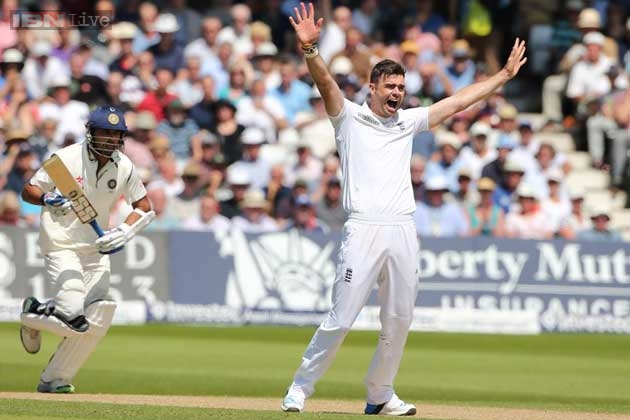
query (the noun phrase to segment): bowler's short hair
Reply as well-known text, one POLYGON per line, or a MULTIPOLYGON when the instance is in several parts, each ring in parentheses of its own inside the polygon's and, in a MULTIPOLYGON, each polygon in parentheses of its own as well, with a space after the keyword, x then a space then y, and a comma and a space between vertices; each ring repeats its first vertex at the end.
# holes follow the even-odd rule
POLYGON ((404 67, 400 64, 394 61, 389 59, 385 59, 377 63, 373 68, 371 72, 370 79, 370 83, 376 84, 382 76, 397 75, 405 76, 405 71, 404 67))

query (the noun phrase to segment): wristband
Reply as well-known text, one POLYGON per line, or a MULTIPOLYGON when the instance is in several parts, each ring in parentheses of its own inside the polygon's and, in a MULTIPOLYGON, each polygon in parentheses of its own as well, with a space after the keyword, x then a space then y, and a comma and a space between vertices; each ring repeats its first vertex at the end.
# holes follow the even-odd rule
POLYGON ((318 45, 319 44, 316 43, 312 44, 303 44, 301 47, 305 58, 312 58, 317 56, 318 54, 318 45))

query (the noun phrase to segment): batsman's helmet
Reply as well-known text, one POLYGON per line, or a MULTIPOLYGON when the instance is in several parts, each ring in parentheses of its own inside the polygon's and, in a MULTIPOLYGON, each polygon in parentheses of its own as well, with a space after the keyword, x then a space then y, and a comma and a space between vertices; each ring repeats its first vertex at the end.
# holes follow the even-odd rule
POLYGON ((123 145, 123 137, 127 130, 124 115, 119 109, 111 106, 101 106, 92 111, 86 124, 87 132, 86 137, 88 145, 93 152, 101 156, 110 157, 114 151, 121 149, 123 145), (109 130, 114 130, 119 132, 119 136, 115 138, 111 137, 101 136, 95 137, 94 133, 96 129, 109 130), (108 140, 118 140, 118 143, 115 144, 108 140))

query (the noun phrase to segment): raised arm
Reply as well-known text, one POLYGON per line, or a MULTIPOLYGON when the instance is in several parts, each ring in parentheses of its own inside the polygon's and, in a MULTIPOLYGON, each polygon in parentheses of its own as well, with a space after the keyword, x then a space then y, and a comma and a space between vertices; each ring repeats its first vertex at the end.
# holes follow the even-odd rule
POLYGON ((431 128, 435 127, 454 114, 463 110, 475 103, 487 97, 500 87, 516 76, 522 65, 526 64, 527 58, 524 56, 525 52, 525 41, 522 41, 517 38, 514 44, 510 55, 504 67, 498 72, 486 80, 472 84, 448 97, 430 106, 429 111, 429 123, 431 128))
POLYGON ((294 7, 295 19, 291 16, 288 18, 295 31, 302 48, 308 69, 320 92, 328 115, 335 116, 339 114, 343 106, 343 95, 339 87, 333 77, 330 73, 325 63, 318 53, 317 45, 323 23, 323 18, 319 18, 316 22, 314 16, 314 8, 311 2, 306 9, 305 3, 300 3, 300 8, 294 7))

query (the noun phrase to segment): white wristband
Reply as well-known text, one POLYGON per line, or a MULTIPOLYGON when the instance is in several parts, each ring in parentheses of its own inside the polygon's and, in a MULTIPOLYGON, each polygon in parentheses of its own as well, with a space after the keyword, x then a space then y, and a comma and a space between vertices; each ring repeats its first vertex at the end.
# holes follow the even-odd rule
POLYGON ((302 46, 302 50, 305 58, 313 58, 319 55, 317 44, 313 44, 306 47, 302 46))

